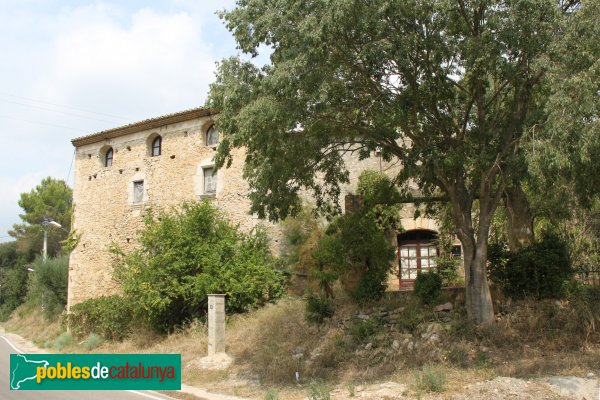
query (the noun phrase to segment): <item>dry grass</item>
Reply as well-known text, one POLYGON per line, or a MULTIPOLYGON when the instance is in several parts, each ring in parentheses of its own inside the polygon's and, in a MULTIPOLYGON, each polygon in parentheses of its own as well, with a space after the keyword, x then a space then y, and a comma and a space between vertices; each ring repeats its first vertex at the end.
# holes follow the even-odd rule
POLYGON ((49 321, 44 318, 41 309, 28 304, 24 304, 17 308, 13 313, 11 318, 3 324, 4 328, 9 332, 14 332, 24 337, 29 339, 37 346, 43 348, 48 348, 53 341, 64 332, 64 330, 59 320, 49 321))
MULTIPOLYGON (((365 322, 354 318, 359 309, 341 295, 336 297, 336 315, 321 325, 309 324, 305 318, 305 302, 298 299, 287 299, 247 314, 228 317, 226 332, 227 352, 236 360, 228 371, 201 371, 190 362, 207 355, 207 329, 203 323, 194 323, 167 336, 158 335, 148 328, 139 327, 131 336, 122 342, 104 342, 91 352, 106 353, 178 353, 182 355, 183 381, 213 390, 263 399, 267 389, 275 387, 281 398, 303 398, 311 381, 322 379, 339 386, 389 380, 413 384, 416 371, 421 371, 425 364, 444 367, 447 393, 459 391, 468 383, 497 376, 534 377, 549 375, 585 375, 588 371, 600 371, 600 342, 596 333, 574 307, 553 302, 522 302, 505 305, 503 316, 494 328, 474 328, 468 324, 463 311, 457 310, 444 317, 436 316, 429 308, 421 308, 406 294, 392 295, 378 303, 364 307, 362 311, 403 309, 398 318, 382 323, 373 318, 374 329, 364 329, 365 322), (432 322, 443 327, 439 341, 429 343, 421 336, 432 322), (404 343, 399 348, 392 346, 394 341, 402 342, 406 337, 420 346, 411 350, 404 343), (300 374, 300 387, 295 386, 295 372, 300 374), (587 332, 577 331, 578 327, 589 327, 587 332)), ((6 329, 31 339, 39 346, 55 340, 63 331, 58 322, 42 321, 40 311, 23 307, 5 325, 6 329)), ((69 352, 86 352, 82 343, 76 342, 62 350, 69 352)))

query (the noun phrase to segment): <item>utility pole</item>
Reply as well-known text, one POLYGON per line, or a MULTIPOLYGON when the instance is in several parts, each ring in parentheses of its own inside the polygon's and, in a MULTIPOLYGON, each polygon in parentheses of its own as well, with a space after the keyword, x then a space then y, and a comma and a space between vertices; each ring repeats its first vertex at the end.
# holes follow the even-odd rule
POLYGON ((45 263, 47 259, 47 248, 48 230, 48 226, 52 226, 58 228, 63 228, 60 224, 53 220, 49 218, 44 218, 42 224, 44 228, 43 235, 43 251, 42 249, 43 255, 43 262, 45 263))

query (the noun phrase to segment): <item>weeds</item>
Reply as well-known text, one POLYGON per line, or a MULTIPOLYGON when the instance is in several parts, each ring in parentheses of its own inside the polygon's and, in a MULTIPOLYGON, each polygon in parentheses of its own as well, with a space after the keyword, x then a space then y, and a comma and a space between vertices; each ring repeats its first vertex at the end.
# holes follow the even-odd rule
POLYGON ((355 319, 353 323, 349 329, 349 333, 353 340, 355 344, 359 344, 365 341, 379 330, 379 325, 380 325, 376 319, 371 317, 365 320, 355 319))
POLYGON ((100 345, 103 341, 102 337, 96 334, 92 333, 93 334, 88 335, 84 341, 83 342, 83 347, 88 351, 94 350, 96 348, 100 345))
POLYGON ((323 381, 313 381, 309 386, 309 388, 307 396, 308 400, 330 400, 332 387, 327 382, 323 381))
POLYGON ((71 344, 72 342, 72 337, 68 332, 64 332, 58 336, 54 341, 53 346, 56 350, 60 351, 71 344))
POLYGON ((277 389, 273 388, 270 388, 265 394, 264 400, 277 400, 279 399, 279 395, 277 389))
POLYGON ((440 393, 444 391, 446 382, 446 376, 445 371, 441 368, 428 365, 424 365, 421 371, 416 373, 415 378, 415 386, 416 390, 419 395, 424 392, 435 392, 440 393))

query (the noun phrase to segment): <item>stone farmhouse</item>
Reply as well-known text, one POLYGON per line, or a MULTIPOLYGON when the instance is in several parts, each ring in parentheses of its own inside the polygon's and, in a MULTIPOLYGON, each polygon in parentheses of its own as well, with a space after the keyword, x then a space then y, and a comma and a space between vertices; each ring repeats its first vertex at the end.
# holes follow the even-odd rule
MULTIPOLYGON (((248 232, 259 223, 266 224, 276 250, 280 234, 278 226, 262 221, 249 213, 248 186, 242 177, 244 150, 234 150, 232 167, 215 172, 213 160, 220 137, 212 118, 218 111, 202 108, 197 108, 133 123, 71 140, 76 149, 75 164, 73 229, 82 236, 71 254, 69 265, 68 307, 90 298, 117 292, 118 288, 112 277, 112 255, 108 248, 114 243, 126 251, 135 248, 137 232, 143 227, 144 216, 150 210, 165 210, 187 201, 211 200, 234 224, 239 224, 241 230, 248 232)), ((435 266, 437 225, 434 220, 426 218, 413 219, 414 207, 409 205, 402 210, 402 221, 404 232, 390 239, 399 250, 394 272, 390 277, 390 290, 410 287, 418 271, 435 266)), ((342 202, 347 194, 354 194, 359 174, 366 169, 379 170, 393 175, 401 165, 385 162, 376 151, 369 159, 360 161, 351 157, 347 157, 347 165, 351 173, 351 183, 342 188, 342 202)))

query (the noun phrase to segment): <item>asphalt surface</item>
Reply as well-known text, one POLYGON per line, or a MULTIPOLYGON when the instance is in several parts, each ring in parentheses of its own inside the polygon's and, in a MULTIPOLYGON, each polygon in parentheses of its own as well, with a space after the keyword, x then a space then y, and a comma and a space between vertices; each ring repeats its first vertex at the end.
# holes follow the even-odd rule
POLYGON ((79 400, 79 399, 92 400, 170 400, 174 398, 150 391, 51 391, 19 391, 10 390, 10 354, 22 352, 17 348, 5 337, 0 334, 0 400, 79 400))

